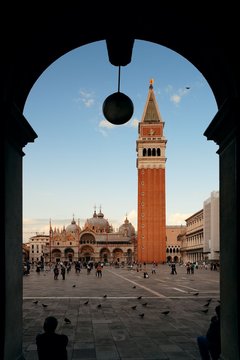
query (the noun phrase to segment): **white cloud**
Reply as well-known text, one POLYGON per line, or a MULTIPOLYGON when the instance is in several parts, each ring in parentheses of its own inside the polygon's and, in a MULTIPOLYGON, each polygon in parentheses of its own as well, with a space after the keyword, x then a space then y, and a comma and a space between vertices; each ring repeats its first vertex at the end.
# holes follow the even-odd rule
POLYGON ((99 132, 105 137, 109 136, 108 135, 106 131, 102 129, 98 129, 99 132))
POLYGON ((191 91, 189 87, 189 89, 187 88, 180 88, 178 91, 179 95, 182 97, 188 94, 189 94, 190 90, 191 91))
POLYGON ((109 136, 108 135, 108 134, 106 130, 114 128, 115 126, 105 119, 104 119, 100 121, 98 127, 97 131, 98 131, 105 137, 109 136))
POLYGON ((93 106, 95 102, 95 100, 93 99, 82 99, 83 102, 86 107, 88 107, 88 108, 93 106))
POLYGON ((115 127, 116 126, 110 123, 110 122, 105 119, 101 120, 99 123, 99 127, 106 128, 110 129, 115 127))
POLYGON ((181 96, 176 94, 174 96, 173 94, 170 98, 171 101, 176 104, 179 104, 181 100, 181 96))
MULTIPOLYGON (((116 127, 118 126, 111 123, 105 119, 104 119, 99 122, 99 128, 112 129, 116 127)), ((137 128, 138 126, 139 120, 136 118, 131 119, 133 120, 126 122, 128 123, 123 124, 123 126, 134 128, 137 128)), ((105 136, 107 136, 107 133, 103 130, 98 130, 105 136)))
POLYGON ((133 118, 135 119, 132 119, 130 123, 130 127, 137 128, 139 123, 139 120, 137 118, 133 118))
POLYGON ((135 228, 136 231, 137 229, 137 211, 133 209, 133 210, 130 211, 127 215, 128 220, 130 221, 135 228))
POLYGON ((167 93, 171 93, 173 90, 173 86, 171 85, 167 85, 165 89, 166 94, 167 93))
POLYGON ((170 101, 177 105, 179 104, 183 97, 184 96, 186 96, 191 91, 190 88, 180 88, 177 90, 175 92, 172 85, 168 85, 165 89, 165 92, 170 95, 170 101))
POLYGON ((123 224, 126 218, 126 215, 129 221, 134 227, 137 232, 137 214, 136 210, 132 210, 124 216, 120 221, 115 219, 108 219, 110 225, 111 224, 116 232, 117 230, 118 232, 119 227, 123 224))
POLYGON ((77 102, 81 102, 88 108, 92 107, 95 103, 94 95, 93 91, 92 93, 82 90, 80 90, 79 93, 79 97, 76 99, 74 100, 77 102))
POLYGON ((167 219, 167 225, 186 225, 185 219, 186 220, 189 216, 193 215, 189 213, 184 214, 176 213, 174 214, 170 214, 167 219))

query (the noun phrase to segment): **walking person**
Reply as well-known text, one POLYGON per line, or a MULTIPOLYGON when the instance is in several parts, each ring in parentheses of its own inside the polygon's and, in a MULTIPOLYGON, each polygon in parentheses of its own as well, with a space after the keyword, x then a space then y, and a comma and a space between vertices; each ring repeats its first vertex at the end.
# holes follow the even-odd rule
POLYGON ((176 268, 176 264, 174 263, 172 263, 171 266, 171 274, 177 274, 176 268))
POLYGON ((154 261, 152 264, 152 274, 156 274, 156 264, 154 261))
POLYGON ((76 274, 80 274, 81 269, 81 265, 79 259, 75 264, 75 270, 76 274))
POLYGON ((58 266, 56 263, 53 270, 54 274, 54 280, 58 280, 59 272, 58 266))
POLYGON ((31 264, 29 260, 30 259, 27 259, 26 264, 26 274, 29 275, 30 273, 31 264))
POLYGON ((91 271, 92 268, 90 264, 87 264, 87 275, 90 275, 91 271))
POLYGON ((100 262, 99 262, 97 266, 97 277, 102 277, 102 266, 100 262))
POLYGON ((146 262, 143 263, 143 269, 145 273, 147 271, 146 266, 146 262))
POLYGON ((191 269, 190 267, 191 273, 191 274, 195 274, 194 273, 195 266, 194 263, 191 263, 191 269))
POLYGON ((36 266, 36 271, 39 275, 40 274, 41 268, 41 264, 39 261, 36 266))
POLYGON ((61 264, 61 271, 62 279, 65 280, 66 269, 64 265, 65 264, 61 264))
POLYGON ((71 262, 68 262, 66 269, 67 267, 67 275, 71 270, 71 262))
POLYGON ((98 267, 98 263, 96 261, 94 265, 95 269, 95 275, 98 276, 97 267, 98 267))

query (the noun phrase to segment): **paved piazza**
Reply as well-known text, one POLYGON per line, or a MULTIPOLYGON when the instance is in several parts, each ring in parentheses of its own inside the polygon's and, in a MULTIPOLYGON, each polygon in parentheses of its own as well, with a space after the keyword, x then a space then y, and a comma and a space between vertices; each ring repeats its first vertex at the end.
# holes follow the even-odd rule
POLYGON ((59 323, 57 332, 67 334, 69 339, 68 350, 68 360, 84 359, 89 360, 144 360, 148 359, 155 360, 177 360, 200 359, 195 337, 206 333, 211 317, 215 314, 214 309, 219 303, 219 272, 208 269, 195 269, 195 274, 187 274, 185 266, 177 266, 177 275, 170 275, 170 266, 166 264, 156 267, 156 275, 151 274, 151 265, 147 270, 150 278, 143 278, 143 271, 139 272, 125 268, 103 267, 103 278, 96 278, 94 268, 89 276, 86 269, 82 269, 80 275, 76 274, 74 267, 66 276, 64 281, 60 275, 58 280, 54 280, 53 271, 46 271, 39 274, 32 270, 29 276, 23 276, 23 349, 26 360, 38 360, 34 336, 41 331, 45 317, 52 315, 58 319, 59 323), (207 313, 203 312, 206 300, 212 299, 207 313), (64 322, 65 317, 71 320, 70 325, 64 322), (166 310, 169 314, 162 314, 166 310), (33 302, 38 299, 37 305, 33 302), (136 306, 135 311, 131 306, 136 306), (47 307, 41 305, 46 303, 47 307), (88 300, 88 304, 83 304, 88 300))

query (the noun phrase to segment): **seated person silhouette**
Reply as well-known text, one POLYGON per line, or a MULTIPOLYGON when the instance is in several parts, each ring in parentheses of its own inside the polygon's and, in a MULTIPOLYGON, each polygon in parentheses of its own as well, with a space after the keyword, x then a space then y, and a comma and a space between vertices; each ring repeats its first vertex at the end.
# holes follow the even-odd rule
POLYGON ((53 359, 62 360, 68 360, 67 350, 66 348, 68 343, 68 339, 67 335, 63 334, 57 334, 55 331, 57 327, 58 323, 57 318, 50 316, 45 319, 43 327, 44 332, 36 336, 36 341, 38 356, 38 360, 55 360, 53 359))
POLYGON ((221 352, 221 346, 220 325, 220 305, 219 305, 215 307, 216 316, 211 317, 211 322, 205 336, 199 336, 197 337, 197 341, 201 357, 204 360, 218 360, 220 356, 221 352))

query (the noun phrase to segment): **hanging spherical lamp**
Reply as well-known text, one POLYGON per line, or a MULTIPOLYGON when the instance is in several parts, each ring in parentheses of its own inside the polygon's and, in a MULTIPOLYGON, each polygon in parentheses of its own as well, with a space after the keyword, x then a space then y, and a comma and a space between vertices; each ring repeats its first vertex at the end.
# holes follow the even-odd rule
POLYGON ((119 72, 118 91, 112 94, 106 98, 103 104, 102 110, 105 117, 109 122, 115 125, 120 125, 124 124, 129 121, 133 114, 134 108, 132 100, 126 95, 123 93, 119 91, 120 87, 120 65, 119 68, 119 72))
POLYGON ((124 124, 129 121, 133 114, 133 104, 131 100, 128 96, 123 93, 119 92, 115 92, 106 98, 103 104, 103 113, 106 119, 111 123, 115 125, 119 125, 124 124))

